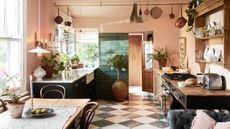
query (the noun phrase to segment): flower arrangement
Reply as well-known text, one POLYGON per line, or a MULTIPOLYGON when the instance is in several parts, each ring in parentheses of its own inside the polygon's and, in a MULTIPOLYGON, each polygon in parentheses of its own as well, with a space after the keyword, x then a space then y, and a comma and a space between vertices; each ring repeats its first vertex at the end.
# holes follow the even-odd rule
POLYGON ((5 96, 9 97, 6 99, 9 99, 9 102, 14 103, 20 103, 19 98, 20 100, 21 94, 21 88, 18 86, 16 86, 20 83, 21 79, 20 81, 18 74, 16 74, 12 76, 11 76, 7 74, 6 73, 6 77, 4 79, 6 82, 6 87, 3 91, 1 95, 1 96, 5 96))

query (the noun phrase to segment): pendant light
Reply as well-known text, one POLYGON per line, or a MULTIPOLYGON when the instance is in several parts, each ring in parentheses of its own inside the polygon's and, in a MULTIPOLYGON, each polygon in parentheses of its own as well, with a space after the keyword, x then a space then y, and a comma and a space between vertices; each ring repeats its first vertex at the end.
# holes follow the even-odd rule
MULTIPOLYGON (((51 52, 47 50, 42 48, 41 46, 41 42, 37 39, 37 34, 35 31, 35 48, 31 50, 28 51, 28 53, 37 53, 38 56, 41 56, 41 54, 45 53, 49 53, 51 52)), ((41 34, 40 29, 40 0, 38 0, 38 21, 39 35, 38 37, 40 38, 41 37, 40 34, 41 34)))

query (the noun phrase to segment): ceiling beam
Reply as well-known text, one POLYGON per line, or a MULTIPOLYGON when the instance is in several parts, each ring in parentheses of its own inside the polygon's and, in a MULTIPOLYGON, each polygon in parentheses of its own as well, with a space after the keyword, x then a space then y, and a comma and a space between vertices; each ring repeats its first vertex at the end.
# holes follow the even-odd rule
MULTIPOLYGON (((58 6, 133 6, 133 3, 117 3, 103 4, 103 2, 96 3, 90 4, 79 3, 73 2, 75 3, 62 2, 54 1, 55 5, 58 6)), ((188 2, 165 2, 163 3, 136 3, 140 6, 151 6, 166 5, 188 5, 188 2)))

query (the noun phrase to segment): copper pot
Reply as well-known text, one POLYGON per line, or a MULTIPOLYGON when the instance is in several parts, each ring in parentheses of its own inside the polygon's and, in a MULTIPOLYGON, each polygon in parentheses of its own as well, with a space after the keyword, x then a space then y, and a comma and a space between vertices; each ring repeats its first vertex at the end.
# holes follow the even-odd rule
POLYGON ((187 22, 187 20, 183 17, 182 12, 182 6, 181 9, 181 17, 180 17, 176 20, 175 25, 177 28, 181 28, 184 27, 187 22))

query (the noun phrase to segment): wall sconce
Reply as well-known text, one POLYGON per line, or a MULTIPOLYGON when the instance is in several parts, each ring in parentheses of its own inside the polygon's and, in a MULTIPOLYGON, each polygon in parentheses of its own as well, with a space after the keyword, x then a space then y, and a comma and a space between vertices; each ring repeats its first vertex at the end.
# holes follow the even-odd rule
POLYGON ((50 53, 50 51, 49 51, 45 49, 43 49, 47 47, 47 41, 46 39, 44 43, 43 40, 39 41, 37 39, 37 34, 35 31, 35 48, 33 49, 28 51, 28 53, 36 53, 38 57, 39 56, 40 56, 44 53, 50 53))

